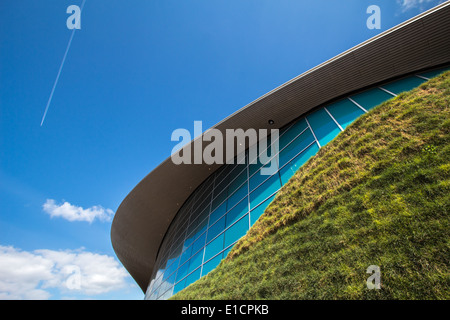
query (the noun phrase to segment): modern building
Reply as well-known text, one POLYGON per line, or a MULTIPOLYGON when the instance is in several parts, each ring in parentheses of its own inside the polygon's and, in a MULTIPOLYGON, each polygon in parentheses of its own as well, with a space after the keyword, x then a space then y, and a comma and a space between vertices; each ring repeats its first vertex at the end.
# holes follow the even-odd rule
POLYGON ((196 164, 174 164, 170 157, 151 172, 131 191, 118 208, 112 224, 111 235, 113 247, 119 259, 145 293, 145 299, 167 299, 205 275, 216 267, 234 245, 257 220, 279 191, 303 164, 334 138, 357 118, 383 102, 405 91, 412 89, 450 67, 450 2, 448 1, 352 48, 291 80, 254 101, 214 126, 222 132, 227 129, 250 128, 279 129, 278 170, 271 175, 260 175, 262 163, 248 164, 248 148, 243 163, 218 165, 196 164))

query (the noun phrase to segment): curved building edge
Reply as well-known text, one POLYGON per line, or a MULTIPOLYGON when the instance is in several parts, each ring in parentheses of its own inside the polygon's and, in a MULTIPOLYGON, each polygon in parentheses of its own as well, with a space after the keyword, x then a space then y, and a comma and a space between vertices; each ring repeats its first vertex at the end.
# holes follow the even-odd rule
MULTIPOLYGON (((450 63, 450 1, 447 1, 346 51, 289 81, 242 108, 213 127, 222 131, 226 129, 273 128, 281 128, 315 108, 347 95, 377 84, 435 67, 450 63), (267 124, 269 119, 274 120, 274 125, 267 124)), ((124 199, 117 210, 111 228, 111 239, 116 255, 140 287, 145 292, 152 274, 158 251, 165 234, 179 209, 199 185, 221 166, 217 165, 175 165, 169 157, 145 177, 124 199)))

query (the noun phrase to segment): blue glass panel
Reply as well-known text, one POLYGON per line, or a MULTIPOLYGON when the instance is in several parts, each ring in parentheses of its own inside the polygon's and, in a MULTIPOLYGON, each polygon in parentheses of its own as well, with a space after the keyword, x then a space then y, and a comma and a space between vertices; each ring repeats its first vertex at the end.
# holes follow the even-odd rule
POLYGON ((223 251, 223 257, 226 258, 226 257, 233 247, 234 246, 231 246, 229 247, 223 251))
POLYGON ((226 217, 224 216, 214 224, 208 229, 207 239, 207 243, 213 239, 225 229, 225 223, 226 217))
MULTIPOLYGON (((190 233, 194 230, 190 230, 190 232, 189 236, 185 239, 184 246, 185 248, 191 245, 195 239, 195 234, 190 233)), ((194 229, 194 225, 191 225, 190 229, 194 229)))
POLYGON ((272 202, 276 195, 273 195, 273 196, 269 198, 265 201, 262 203, 252 211, 251 212, 250 217, 251 221, 250 221, 252 226, 259 218, 264 212, 268 205, 272 202))
POLYGON ((203 250, 200 250, 192 257, 189 263, 188 273, 190 273, 191 272, 202 264, 203 256, 203 250))
POLYGON ((182 254, 180 260, 180 265, 186 262, 191 256, 192 250, 192 246, 189 246, 182 254))
POLYGON ((175 282, 176 277, 176 273, 172 273, 172 274, 166 281, 169 285, 169 287, 173 286, 175 282))
POLYGON ((222 233, 216 238, 207 245, 205 251, 205 255, 204 260, 208 260, 218 253, 223 250, 224 234, 222 233))
POLYGON ((279 161, 280 159, 280 167, 284 166, 284 165, 297 155, 297 154, 303 150, 314 141, 314 137, 309 129, 303 133, 303 134, 298 137, 290 144, 280 152, 279 161))
POLYGON ((450 67, 447 67, 443 68, 427 72, 419 74, 430 79, 450 69, 448 68, 450 67))
POLYGON ((335 138, 335 136, 341 131, 336 124, 324 109, 322 108, 307 116, 307 118, 313 131, 321 146, 325 146, 328 142, 335 138))
POLYGON ((353 96, 351 98, 364 108, 367 110, 369 110, 376 106, 380 105, 380 104, 389 99, 393 96, 389 94, 382 90, 378 88, 374 88, 369 90, 368 90, 353 96))
POLYGON ((184 278, 187 274, 188 269, 189 265, 189 262, 187 262, 178 269, 176 277, 176 281, 178 281, 184 278))
POLYGON ((204 234, 207 228, 208 220, 208 218, 207 218, 203 220, 196 228, 186 241, 187 244, 191 244, 195 241, 203 234, 204 234))
POLYGON ((251 208, 253 208, 261 202, 270 196, 275 192, 281 188, 281 184, 280 181, 279 176, 280 175, 276 174, 272 176, 265 182, 259 187, 253 191, 250 195, 250 200, 251 208))
MULTIPOLYGON (((272 137, 268 137, 265 143, 258 143, 258 151, 256 155, 255 153, 256 158, 253 162, 249 163, 249 176, 253 175, 257 172, 263 167, 271 167, 271 166, 275 167, 279 164, 275 162, 277 158, 275 156, 279 149, 279 145, 275 149, 275 144, 280 142, 278 140, 272 141, 272 137), (274 142, 274 147, 271 146, 274 142)), ((253 158, 248 158, 250 162, 253 158)))
POLYGON ((259 157, 256 162, 257 163, 251 164, 249 164, 249 176, 251 176, 255 173, 262 167, 262 163, 259 161, 259 157))
POLYGON ((248 212, 248 197, 245 197, 244 199, 235 206, 227 213, 226 218, 226 227, 230 226, 232 224, 241 217, 248 212))
POLYGON ((252 191, 262 183, 270 177, 270 175, 264 175, 259 171, 258 170, 249 180, 249 188, 250 192, 252 191))
POLYGON ((411 90, 421 85, 421 84, 427 80, 425 80, 415 76, 411 76, 411 77, 406 78, 387 84, 380 86, 383 88, 387 90, 396 94, 400 94, 402 92, 411 90))
POLYGON ((211 212, 209 224, 211 225, 226 213, 227 207, 227 201, 224 201, 212 214, 211 212))
POLYGON ((222 259, 222 254, 220 254, 215 257, 207 262, 203 265, 202 276, 206 275, 207 274, 218 266, 222 259))
POLYGON ((212 202, 212 206, 211 210, 213 211, 219 206, 223 203, 223 202, 228 196, 228 188, 225 188, 223 191, 218 194, 217 195, 213 200, 212 202))
POLYGON ((165 280, 175 271, 178 266, 178 260, 180 259, 178 259, 174 261, 168 268, 164 274, 164 275, 163 279, 165 280))
POLYGON ((201 268, 198 268, 198 269, 191 273, 186 279, 185 287, 187 287, 191 284, 196 281, 200 278, 201 270, 201 268))
POLYGON ((248 188, 247 183, 244 183, 235 193, 230 196, 227 202, 227 206, 228 210, 234 206, 236 204, 244 197, 248 194, 248 188))
POLYGON ((183 280, 177 283, 174 287, 173 294, 175 294, 180 291, 184 289, 185 287, 186 280, 184 278, 183 280))
POLYGON ((208 222, 208 216, 201 216, 200 218, 202 219, 199 223, 195 230, 195 235, 194 239, 198 238, 198 236, 205 232, 207 228, 208 222))
MULTIPOLYGON (((180 244, 178 244, 178 247, 171 249, 172 252, 171 252, 170 256, 172 256, 176 259, 178 260, 177 263, 178 264, 179 259, 181 255, 183 246, 180 244)), ((174 244, 177 245, 176 243, 174 244)))
POLYGON ((313 156, 319 151, 318 144, 314 143, 306 150, 295 158, 288 164, 280 170, 280 174, 283 185, 287 183, 289 180, 301 166, 305 163, 313 156))
POLYGON ((349 125, 357 118, 365 112, 358 107, 348 99, 344 99, 330 105, 326 107, 327 109, 341 126, 344 129, 349 125))
POLYGON ((230 184, 228 188, 228 193, 231 194, 239 188, 247 179, 247 171, 245 170, 243 170, 230 184))
POLYGON ((307 124, 304 118, 299 120, 290 127, 284 134, 280 136, 279 145, 280 150, 286 146, 288 144, 307 127, 307 124))
POLYGON ((249 228, 249 224, 248 215, 247 215, 233 225, 228 229, 225 232, 225 247, 229 246, 230 245, 245 235, 249 228))
POLYGON ((192 252, 193 253, 197 252, 200 249, 204 247, 205 243, 206 236, 206 232, 205 232, 196 240, 195 241, 193 245, 192 252))

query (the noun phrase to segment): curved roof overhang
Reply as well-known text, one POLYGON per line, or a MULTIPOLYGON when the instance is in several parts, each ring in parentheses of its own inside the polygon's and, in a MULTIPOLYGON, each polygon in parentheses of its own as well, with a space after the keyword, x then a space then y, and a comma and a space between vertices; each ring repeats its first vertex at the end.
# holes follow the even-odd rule
MULTIPOLYGON (((302 74, 257 99, 217 124, 214 128, 224 131, 225 129, 272 128, 280 128, 314 108, 344 95, 387 80, 450 62, 450 0, 370 39, 302 74), (268 119, 274 120, 276 125, 268 126, 268 119)), ((149 282, 160 245, 171 222, 181 206, 195 189, 212 173, 221 165, 175 165, 169 157, 143 179, 127 196, 120 205, 113 220, 111 231, 112 245, 119 259, 144 292, 149 282)))

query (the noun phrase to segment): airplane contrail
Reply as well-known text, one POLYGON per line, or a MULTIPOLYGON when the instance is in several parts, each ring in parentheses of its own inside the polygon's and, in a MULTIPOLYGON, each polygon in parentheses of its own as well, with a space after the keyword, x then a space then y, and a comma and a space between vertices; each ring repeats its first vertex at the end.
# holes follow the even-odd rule
MULTIPOLYGON (((75 27, 72 31, 69 41, 67 46, 60 66, 53 87, 45 109, 44 114, 42 118, 40 126, 42 126, 49 108, 52 98, 62 70, 69 50, 76 30, 76 28, 75 27)), ((83 0, 80 10, 80 15, 82 11, 86 0, 83 0)))

